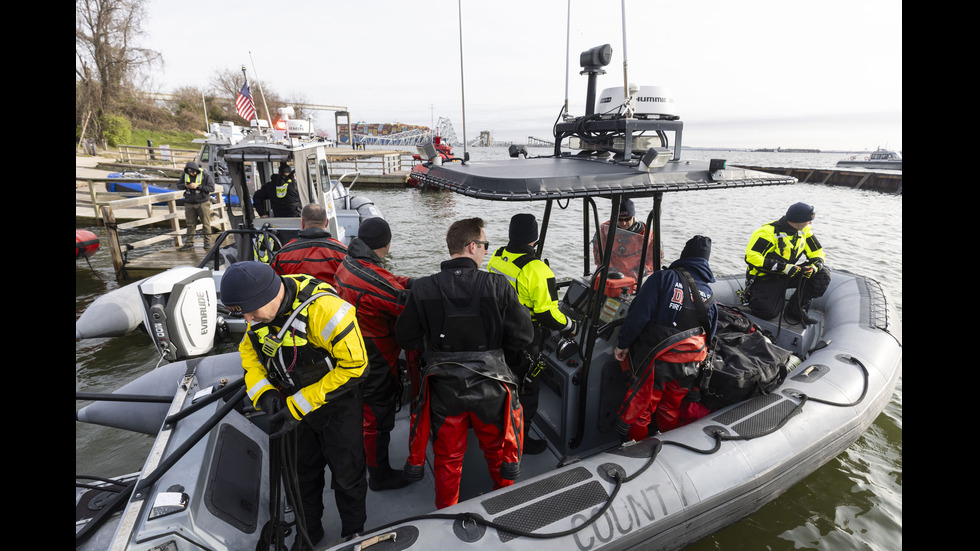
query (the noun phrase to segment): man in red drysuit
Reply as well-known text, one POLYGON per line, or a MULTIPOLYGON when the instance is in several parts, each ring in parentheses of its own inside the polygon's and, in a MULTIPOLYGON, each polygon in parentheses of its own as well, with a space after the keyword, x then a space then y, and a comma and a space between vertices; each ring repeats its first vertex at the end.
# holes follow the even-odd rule
POLYGON ((335 287, 334 275, 347 253, 346 247, 326 230, 328 220, 324 207, 315 203, 310 203, 303 208, 301 218, 301 229, 297 238, 290 241, 278 251, 270 264, 279 275, 296 274, 308 274, 335 287))
POLYGON ((404 308, 411 278, 395 276, 383 267, 383 259, 388 253, 391 243, 391 231, 387 222, 381 217, 366 219, 360 226, 358 236, 351 239, 346 257, 336 272, 336 288, 342 299, 355 306, 369 361, 369 372, 363 385, 364 407, 364 442, 370 489, 376 491, 401 488, 412 482, 403 476, 402 471, 393 469, 389 461, 389 442, 401 393, 398 360, 401 350, 394 336, 395 320, 404 308))
POLYGON ((529 310, 521 304, 514 289, 502 275, 479 270, 489 247, 481 218, 470 218, 452 223, 445 238, 452 259, 442 262, 439 273, 414 280, 409 299, 395 326, 396 338, 404 350, 422 350, 421 382, 413 404, 410 452, 404 473, 411 478, 421 478, 427 442, 433 434, 434 471, 437 508, 443 508, 457 503, 468 430, 472 426, 479 440, 495 489, 511 485, 519 477, 523 443, 523 414, 517 391, 517 382, 505 359, 505 354, 516 354, 531 342, 534 333, 529 310))

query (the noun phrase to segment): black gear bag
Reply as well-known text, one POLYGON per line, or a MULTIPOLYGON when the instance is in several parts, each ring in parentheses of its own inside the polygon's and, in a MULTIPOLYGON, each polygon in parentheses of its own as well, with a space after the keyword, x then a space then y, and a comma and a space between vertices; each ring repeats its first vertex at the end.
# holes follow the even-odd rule
POLYGON ((784 381, 787 375, 787 365, 792 353, 772 343, 750 323, 746 329, 744 322, 749 320, 736 309, 719 305, 719 327, 710 347, 711 351, 703 366, 699 383, 702 404, 712 411, 756 396, 770 393, 784 381), (726 324, 723 320, 732 322, 726 324))

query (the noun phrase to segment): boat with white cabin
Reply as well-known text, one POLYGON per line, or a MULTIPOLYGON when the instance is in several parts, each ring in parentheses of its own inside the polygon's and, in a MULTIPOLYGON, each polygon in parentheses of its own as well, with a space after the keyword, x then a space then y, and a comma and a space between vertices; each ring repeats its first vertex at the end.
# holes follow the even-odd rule
POLYGON ((836 166, 840 167, 873 169, 902 170, 902 155, 898 152, 879 147, 874 151, 869 154, 852 154, 838 161, 836 166))

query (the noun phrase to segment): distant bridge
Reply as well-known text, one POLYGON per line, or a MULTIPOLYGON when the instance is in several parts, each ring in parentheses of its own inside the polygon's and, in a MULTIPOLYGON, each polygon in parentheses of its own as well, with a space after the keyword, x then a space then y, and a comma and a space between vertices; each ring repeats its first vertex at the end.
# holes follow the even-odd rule
MULTIPOLYGON (((358 133, 354 133, 355 143, 361 144, 412 147, 433 142, 433 130, 412 129, 408 131, 385 135, 374 135, 358 133)), ((439 136, 451 145, 456 145, 458 142, 456 134, 450 119, 440 116, 437 126, 435 135, 439 136)))

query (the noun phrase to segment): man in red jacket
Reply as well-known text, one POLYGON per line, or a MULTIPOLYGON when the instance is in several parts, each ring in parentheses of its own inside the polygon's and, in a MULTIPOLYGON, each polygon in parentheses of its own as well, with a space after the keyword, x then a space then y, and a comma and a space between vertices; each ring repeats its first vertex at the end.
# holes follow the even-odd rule
POLYGON ((377 491, 401 488, 412 482, 403 476, 402 470, 395 470, 390 465, 388 448, 401 392, 398 359, 401 350, 396 341, 394 333, 395 320, 403 310, 410 279, 393 275, 383 267, 383 259, 390 249, 391 233, 388 223, 383 218, 369 218, 360 225, 358 236, 351 240, 346 257, 336 271, 336 288, 341 298, 355 306, 369 360, 369 374, 363 386, 364 402, 364 439, 370 490, 377 491))
POLYGON ((301 218, 301 230, 296 238, 290 241, 278 251, 270 264, 279 275, 296 274, 308 274, 335 287, 334 274, 348 252, 346 247, 326 230, 327 224, 327 216, 324 207, 315 203, 310 203, 303 208, 301 218))

